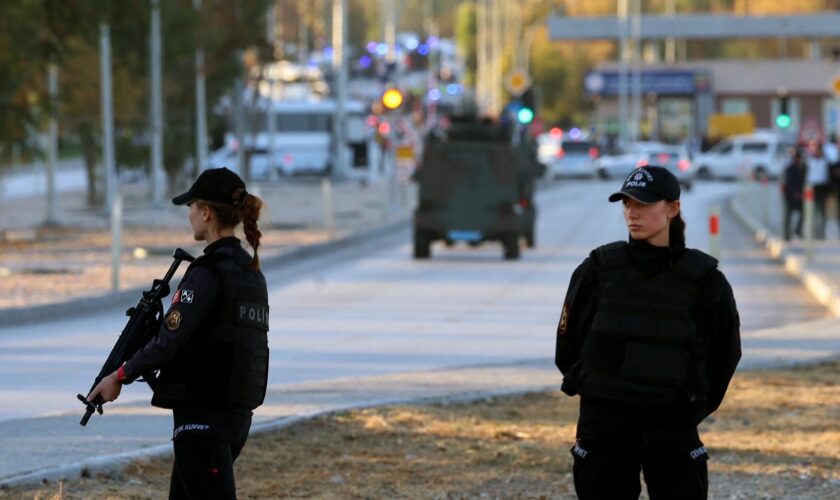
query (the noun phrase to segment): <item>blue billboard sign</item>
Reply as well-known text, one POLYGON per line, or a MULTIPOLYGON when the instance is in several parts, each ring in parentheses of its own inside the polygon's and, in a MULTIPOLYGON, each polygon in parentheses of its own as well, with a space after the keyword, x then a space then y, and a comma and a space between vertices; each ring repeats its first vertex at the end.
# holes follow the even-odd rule
MULTIPOLYGON (((666 95, 689 95, 708 90, 708 78, 704 75, 699 75, 696 71, 678 70, 646 70, 641 72, 641 94, 648 94, 652 93, 666 95)), ((613 96, 619 94, 619 71, 591 71, 585 76, 584 83, 586 92, 591 95, 613 96)), ((628 72, 627 77, 628 92, 632 87, 632 73, 628 72)))

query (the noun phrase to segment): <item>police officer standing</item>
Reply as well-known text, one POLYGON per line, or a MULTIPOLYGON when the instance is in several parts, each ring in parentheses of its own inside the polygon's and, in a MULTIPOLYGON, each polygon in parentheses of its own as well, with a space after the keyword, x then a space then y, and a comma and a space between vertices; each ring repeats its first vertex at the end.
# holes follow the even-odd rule
POLYGON ((581 395, 576 444, 572 447, 574 484, 579 499, 638 499, 641 489, 639 474, 642 470, 651 499, 707 499, 707 452, 699 438, 697 425, 719 407, 741 355, 738 314, 730 285, 717 267, 717 260, 697 250, 685 248, 684 223, 680 214, 680 188, 677 179, 665 168, 653 166, 635 169, 609 201, 622 201, 624 218, 630 233, 629 242, 615 242, 595 249, 572 274, 558 328, 555 362, 564 376, 561 388, 567 395, 581 395))
POLYGON ((175 456, 170 487, 170 498, 236 498, 233 463, 243 448, 251 425, 252 411, 262 403, 265 395, 268 371, 268 303, 266 282, 259 266, 258 250, 261 234, 256 225, 263 201, 247 192, 240 177, 225 167, 203 171, 187 192, 173 198, 173 204, 189 206, 189 220, 195 240, 207 242, 204 253, 190 265, 173 296, 158 335, 119 369, 101 381, 88 396, 89 402, 100 394, 106 403, 119 397, 121 387, 145 373, 160 369, 151 405, 172 409, 174 421, 173 437, 175 456), (239 239, 234 236, 236 227, 241 223, 254 256, 244 250, 239 239))

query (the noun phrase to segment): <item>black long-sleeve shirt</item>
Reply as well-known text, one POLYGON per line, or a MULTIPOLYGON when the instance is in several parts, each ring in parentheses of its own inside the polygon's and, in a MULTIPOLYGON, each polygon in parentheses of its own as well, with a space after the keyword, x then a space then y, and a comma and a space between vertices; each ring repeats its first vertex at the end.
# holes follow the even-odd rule
MULTIPOLYGON (((707 400, 693 405, 685 401, 677 401, 664 405, 637 404, 591 398, 581 398, 580 418, 578 424, 578 437, 582 439, 612 439, 630 441, 663 439, 695 428, 698 423, 720 406, 741 355, 740 340, 740 321, 731 287, 722 273, 715 269, 702 278, 693 316, 699 333, 707 339, 706 368, 710 389, 707 400)), ((580 369, 579 357, 584 338, 588 333, 597 308, 597 291, 598 281, 596 265, 591 254, 574 272, 569 285, 557 331, 555 363, 564 376, 562 389, 570 395, 577 394, 577 381, 580 369)), ((670 262, 681 254, 685 249, 658 247, 631 238, 629 248, 632 264, 647 273, 668 268, 670 262)))

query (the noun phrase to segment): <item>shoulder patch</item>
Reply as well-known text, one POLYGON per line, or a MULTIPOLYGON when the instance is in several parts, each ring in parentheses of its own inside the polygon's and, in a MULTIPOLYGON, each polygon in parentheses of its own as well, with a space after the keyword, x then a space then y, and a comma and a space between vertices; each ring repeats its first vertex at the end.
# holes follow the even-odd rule
POLYGON ((179 289, 174 293, 172 298, 171 305, 179 304, 192 304, 194 299, 194 291, 190 290, 183 289, 179 289))
POLYGON ((566 335, 568 327, 568 322, 569 310, 567 304, 564 303, 559 324, 558 331, 559 335, 566 335))
POLYGON ((176 309, 170 309, 165 318, 164 323, 168 331, 175 331, 179 329, 181 325, 182 319, 182 314, 180 310, 176 309))

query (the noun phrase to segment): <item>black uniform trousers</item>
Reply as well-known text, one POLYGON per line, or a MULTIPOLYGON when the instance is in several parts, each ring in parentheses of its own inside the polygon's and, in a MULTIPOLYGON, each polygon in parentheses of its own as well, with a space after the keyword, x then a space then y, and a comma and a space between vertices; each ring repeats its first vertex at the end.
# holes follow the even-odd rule
POLYGON ((175 428, 173 436, 175 458, 172 469, 169 498, 174 500, 191 499, 236 499, 236 489, 233 465, 246 443, 251 423, 251 412, 240 411, 224 414, 204 414, 197 412, 178 412, 174 412, 175 428))
POLYGON ((576 493, 581 500, 607 500, 638 499, 641 491, 639 471, 642 471, 651 500, 668 499, 681 499, 690 500, 707 498, 708 482, 707 466, 708 454, 699 439, 693 440, 664 441, 654 444, 605 443, 580 440, 572 447, 571 452, 574 458, 573 474, 576 493))

